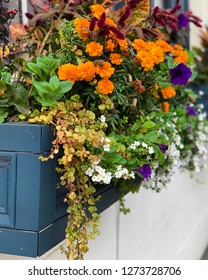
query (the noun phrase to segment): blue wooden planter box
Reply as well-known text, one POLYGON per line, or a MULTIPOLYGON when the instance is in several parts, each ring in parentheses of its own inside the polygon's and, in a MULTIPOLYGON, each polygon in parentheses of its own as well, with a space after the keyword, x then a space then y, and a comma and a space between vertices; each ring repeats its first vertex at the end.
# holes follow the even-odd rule
MULTIPOLYGON (((5 123, 0 125, 0 253, 35 257, 40 256, 59 243, 65 238, 65 228, 67 219, 66 210, 66 205, 63 201, 66 192, 65 188, 57 189, 58 176, 55 170, 57 159, 42 162, 38 157, 42 154, 46 154, 50 152, 53 135, 50 126, 43 125, 16 123, 5 123)), ((98 212, 101 212, 119 199, 120 194, 118 189, 111 185, 109 186, 98 186, 96 195, 101 194, 102 200, 97 204, 98 212)))

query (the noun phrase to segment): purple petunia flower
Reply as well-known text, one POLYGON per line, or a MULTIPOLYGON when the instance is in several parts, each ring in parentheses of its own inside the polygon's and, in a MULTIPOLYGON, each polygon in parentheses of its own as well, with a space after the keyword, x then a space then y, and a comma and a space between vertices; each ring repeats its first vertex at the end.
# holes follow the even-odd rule
POLYGON ((158 146, 162 153, 165 153, 168 149, 168 145, 167 144, 155 143, 154 144, 158 146))
POLYGON ((171 81, 173 85, 186 85, 188 81, 188 80, 192 75, 192 73, 189 67, 188 67, 183 63, 181 63, 176 66, 177 67, 171 68, 169 72, 171 77, 171 81))
POLYGON ((142 165, 143 166, 137 168, 136 171, 140 173, 140 175, 144 177, 144 179, 149 179, 151 175, 152 171, 150 165, 151 164, 146 164, 142 165))
POLYGON ((179 23, 178 21, 178 27, 181 28, 186 28, 188 24, 188 19, 182 12, 180 15, 179 13, 178 19, 179 23))
POLYGON ((189 105, 188 105, 186 109, 187 116, 196 116, 196 113, 193 107, 189 105))

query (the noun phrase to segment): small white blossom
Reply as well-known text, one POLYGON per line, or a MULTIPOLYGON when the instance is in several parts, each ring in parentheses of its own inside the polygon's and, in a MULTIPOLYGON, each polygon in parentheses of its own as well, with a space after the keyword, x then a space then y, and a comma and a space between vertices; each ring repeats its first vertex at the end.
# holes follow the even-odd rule
POLYGON ((134 143, 130 145, 130 149, 131 149, 135 150, 140 144, 140 142, 138 141, 134 141, 134 143))
POLYGON ((130 173, 130 178, 134 179, 135 177, 135 175, 133 171, 130 173))
POLYGON ((201 96, 205 95, 204 94, 204 91, 201 90, 197 93, 201 96))
POLYGON ((199 121, 203 121, 206 117, 206 113, 200 113, 198 116, 199 121))
POLYGON ((107 144, 103 146, 104 151, 109 152, 110 150, 110 146, 111 145, 107 144))
POLYGON ((106 120, 106 117, 103 115, 101 115, 100 120, 103 124, 106 120))
POLYGON ((130 147, 130 149, 134 150, 138 147, 134 144, 131 144, 130 147))
POLYGON ((147 148, 148 146, 146 143, 142 142, 142 147, 147 148))
POLYGON ((101 137, 100 141, 102 142, 100 143, 110 143, 112 141, 108 138, 101 137))
POLYGON ((204 108, 204 104, 199 104, 199 107, 202 111, 204 108))
POLYGON ((93 175, 94 169, 93 168, 89 168, 85 171, 86 175, 87 175, 91 177, 93 175))
POLYGON ((149 147, 148 150, 149 150, 149 154, 153 154, 154 152, 154 151, 153 147, 149 147))

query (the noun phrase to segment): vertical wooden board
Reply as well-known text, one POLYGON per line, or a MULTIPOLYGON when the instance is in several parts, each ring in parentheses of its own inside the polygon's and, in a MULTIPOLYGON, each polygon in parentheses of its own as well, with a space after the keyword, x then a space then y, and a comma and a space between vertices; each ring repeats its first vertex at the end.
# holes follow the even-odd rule
POLYGON ((49 250, 54 247, 59 243, 65 239, 65 230, 67 222, 67 215, 64 216, 56 221, 48 227, 43 230, 39 233, 38 246, 38 256, 40 256, 47 252, 49 250))
POLYGON ((0 226, 4 227, 8 227, 10 228, 14 227, 15 221, 15 210, 16 202, 15 204, 16 182, 16 154, 12 153, 0 152, 0 226))
POLYGON ((17 182, 16 223, 15 228, 20 229, 37 231, 49 225, 53 220, 55 208, 55 189, 53 179, 54 169, 52 173, 51 171, 54 167, 53 165, 51 168, 52 161, 45 162, 41 162, 39 158, 39 154, 23 153, 19 153, 17 156, 17 182))

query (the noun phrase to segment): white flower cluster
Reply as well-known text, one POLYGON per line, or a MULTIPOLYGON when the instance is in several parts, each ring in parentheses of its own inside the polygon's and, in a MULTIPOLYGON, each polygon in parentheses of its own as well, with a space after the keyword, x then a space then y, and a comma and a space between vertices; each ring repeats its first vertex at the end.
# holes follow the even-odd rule
POLYGON ((142 187, 146 188, 147 189, 152 189, 157 191, 158 192, 167 187, 167 184, 171 181, 173 177, 173 173, 171 169, 169 167, 168 170, 167 168, 168 172, 165 172, 161 170, 158 166, 157 164, 152 170, 151 178, 142 182, 142 187), (170 171, 169 173, 169 169, 170 171))
POLYGON ((104 151, 109 152, 110 150, 110 144, 108 144, 112 141, 108 138, 106 138, 102 137, 101 140, 101 144, 105 144, 103 146, 104 151))
POLYGON ((119 166, 118 164, 117 169, 114 175, 116 177, 114 178, 119 178, 130 179, 130 178, 134 179, 135 177, 134 173, 133 171, 129 173, 128 169, 124 168, 120 165, 119 166))
POLYGON ((112 173, 110 172, 106 172, 106 170, 98 165, 97 164, 93 164, 91 168, 89 168, 84 172, 90 177, 91 177, 93 182, 101 182, 106 184, 110 184, 112 177, 112 173))
POLYGON ((154 152, 154 151, 153 147, 149 146, 144 142, 140 143, 139 141, 133 141, 135 142, 130 145, 130 149, 135 150, 136 150, 136 148, 140 146, 144 148, 148 151, 149 154, 153 154, 154 152))
POLYGON ((198 108, 198 113, 196 117, 197 118, 199 122, 197 128, 197 130, 192 130, 190 126, 190 130, 187 135, 188 138, 195 143, 196 149, 195 151, 189 150, 186 151, 186 155, 184 159, 183 159, 181 163, 181 167, 188 168, 186 167, 192 166, 193 167, 195 172, 200 172, 202 168, 206 165, 205 161, 207 158, 208 149, 207 151, 208 133, 208 127, 204 125, 204 121, 206 118, 206 113, 201 112, 203 111, 204 105, 199 103, 198 108))
POLYGON ((97 164, 93 164, 92 167, 88 168, 85 172, 85 174, 91 177, 92 181, 95 182, 109 184, 113 178, 117 178, 118 179, 122 178, 126 180, 129 179, 133 179, 135 178, 134 171, 130 172, 125 168, 124 168, 120 165, 118 165, 116 170, 114 173, 106 171, 106 170, 97 164))

